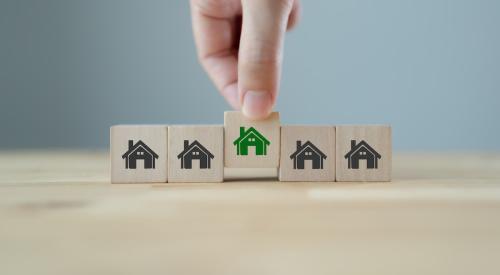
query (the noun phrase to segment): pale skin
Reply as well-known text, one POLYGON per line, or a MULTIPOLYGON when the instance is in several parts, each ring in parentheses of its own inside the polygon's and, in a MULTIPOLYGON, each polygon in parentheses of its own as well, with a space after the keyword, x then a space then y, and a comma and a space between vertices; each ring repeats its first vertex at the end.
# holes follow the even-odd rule
POLYGON ((234 109, 241 110, 245 116, 251 119, 264 119, 271 113, 277 98, 280 80, 285 33, 298 23, 300 6, 298 0, 190 0, 193 30, 199 59, 203 67, 221 94, 234 109))

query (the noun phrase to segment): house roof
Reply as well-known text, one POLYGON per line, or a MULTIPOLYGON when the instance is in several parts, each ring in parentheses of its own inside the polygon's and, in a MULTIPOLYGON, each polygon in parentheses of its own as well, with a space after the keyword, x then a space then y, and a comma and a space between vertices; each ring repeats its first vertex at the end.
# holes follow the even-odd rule
POLYGON ((264 141, 265 144, 269 145, 270 143, 270 141, 268 140, 262 135, 253 127, 249 127, 245 132, 245 133, 235 140, 233 143, 235 145, 243 140, 247 136, 251 133, 255 134, 257 137, 263 141, 264 141))
POLYGON ((206 154, 212 159, 214 158, 214 155, 202 145, 196 140, 195 140, 177 156, 177 158, 181 158, 186 154, 196 147, 197 147, 206 154))
POLYGON ((299 154, 305 149, 308 147, 309 147, 318 154, 324 159, 328 157, 322 152, 313 144, 309 141, 307 141, 294 152, 290 157, 292 159, 296 157, 299 154))
POLYGON ((143 142, 140 140, 139 139, 132 147, 128 149, 128 151, 123 154, 122 157, 123 158, 125 158, 138 148, 142 146, 143 148, 157 159, 159 156, 149 147, 143 142))
POLYGON ((360 142, 349 151, 344 157, 344 158, 348 158, 349 157, 361 148, 364 147, 373 154, 379 159, 381 158, 381 155, 368 144, 363 140, 360 142))

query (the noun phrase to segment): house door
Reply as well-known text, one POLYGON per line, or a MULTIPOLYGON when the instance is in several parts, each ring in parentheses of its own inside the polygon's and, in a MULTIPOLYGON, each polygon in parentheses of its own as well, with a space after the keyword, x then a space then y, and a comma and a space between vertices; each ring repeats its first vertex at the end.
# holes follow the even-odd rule
POLYGON ((205 169, 209 168, 208 165, 208 156, 204 155, 200 158, 199 163, 199 168, 201 169, 205 169))

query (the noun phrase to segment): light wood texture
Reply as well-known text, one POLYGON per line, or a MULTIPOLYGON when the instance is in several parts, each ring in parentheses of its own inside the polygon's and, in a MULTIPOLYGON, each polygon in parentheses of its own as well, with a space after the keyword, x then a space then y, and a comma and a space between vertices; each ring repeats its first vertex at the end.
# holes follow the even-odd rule
POLYGON ((224 113, 224 139, 225 145, 224 149, 225 159, 225 167, 236 168, 277 168, 279 165, 280 139, 280 126, 279 113, 275 112, 271 114, 268 118, 264 120, 254 121, 247 119, 241 112, 231 111, 224 113), (252 126, 262 137, 257 136, 248 131, 252 126), (262 146, 264 153, 258 156, 259 146, 262 146), (234 143, 241 136, 240 142, 235 145, 234 143), (245 133, 240 136, 242 126, 245 133), (264 144, 263 138, 267 139, 268 143, 264 144), (246 147, 247 144, 251 144, 250 146, 246 147), (237 153, 240 149, 240 154, 237 153))
POLYGON ((197 126, 170 126, 168 129, 168 146, 169 150, 168 157, 168 172, 169 182, 223 182, 223 176, 224 167, 223 158, 223 138, 223 126, 197 126))
POLYGON ((326 183, 261 181, 229 181, 222 183, 110 184, 108 154, 100 152, 62 151, 0 151, 0 274, 75 275, 100 274, 232 274, 419 274, 500 274, 500 158, 500 154, 394 154, 393 182, 388 183, 326 183))
POLYGON ((110 136, 111 180, 114 183, 144 183, 167 182, 167 126, 161 125, 117 125, 110 128, 110 136), (136 148, 131 151, 129 147, 136 148), (142 144, 137 144, 142 141, 142 144), (124 154, 127 154, 124 159, 124 154))
POLYGON ((366 181, 391 181, 392 159, 392 133, 390 126, 382 125, 342 125, 336 127, 336 180, 341 182, 366 181))
POLYGON ((332 126, 281 126, 281 151, 279 173, 279 177, 280 181, 322 181, 331 182, 335 181, 335 128, 332 126))

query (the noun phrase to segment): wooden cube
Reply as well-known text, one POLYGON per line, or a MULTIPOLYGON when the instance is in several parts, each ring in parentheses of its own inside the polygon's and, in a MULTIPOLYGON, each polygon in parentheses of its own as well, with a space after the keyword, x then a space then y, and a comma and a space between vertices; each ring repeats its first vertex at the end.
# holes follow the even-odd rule
POLYGON ((168 160, 169 182, 222 182, 224 166, 223 157, 223 137, 223 126, 170 126, 168 132, 168 147, 169 149, 168 160))
POLYGON ((255 121, 247 119, 241 112, 230 111, 224 113, 224 141, 225 167, 236 168, 277 168, 279 164, 280 138, 280 130, 279 113, 275 112, 270 115, 267 119, 255 121))
POLYGON ((335 128, 332 126, 281 126, 281 151, 279 177, 279 181, 322 181, 331 182, 335 181, 335 128))
POLYGON ((111 183, 160 183, 167 182, 167 126, 157 125, 117 125, 110 128, 110 148, 111 170, 111 183))
POLYGON ((373 125, 347 126, 336 126, 336 181, 391 181, 392 157, 392 149, 391 126, 373 125))

